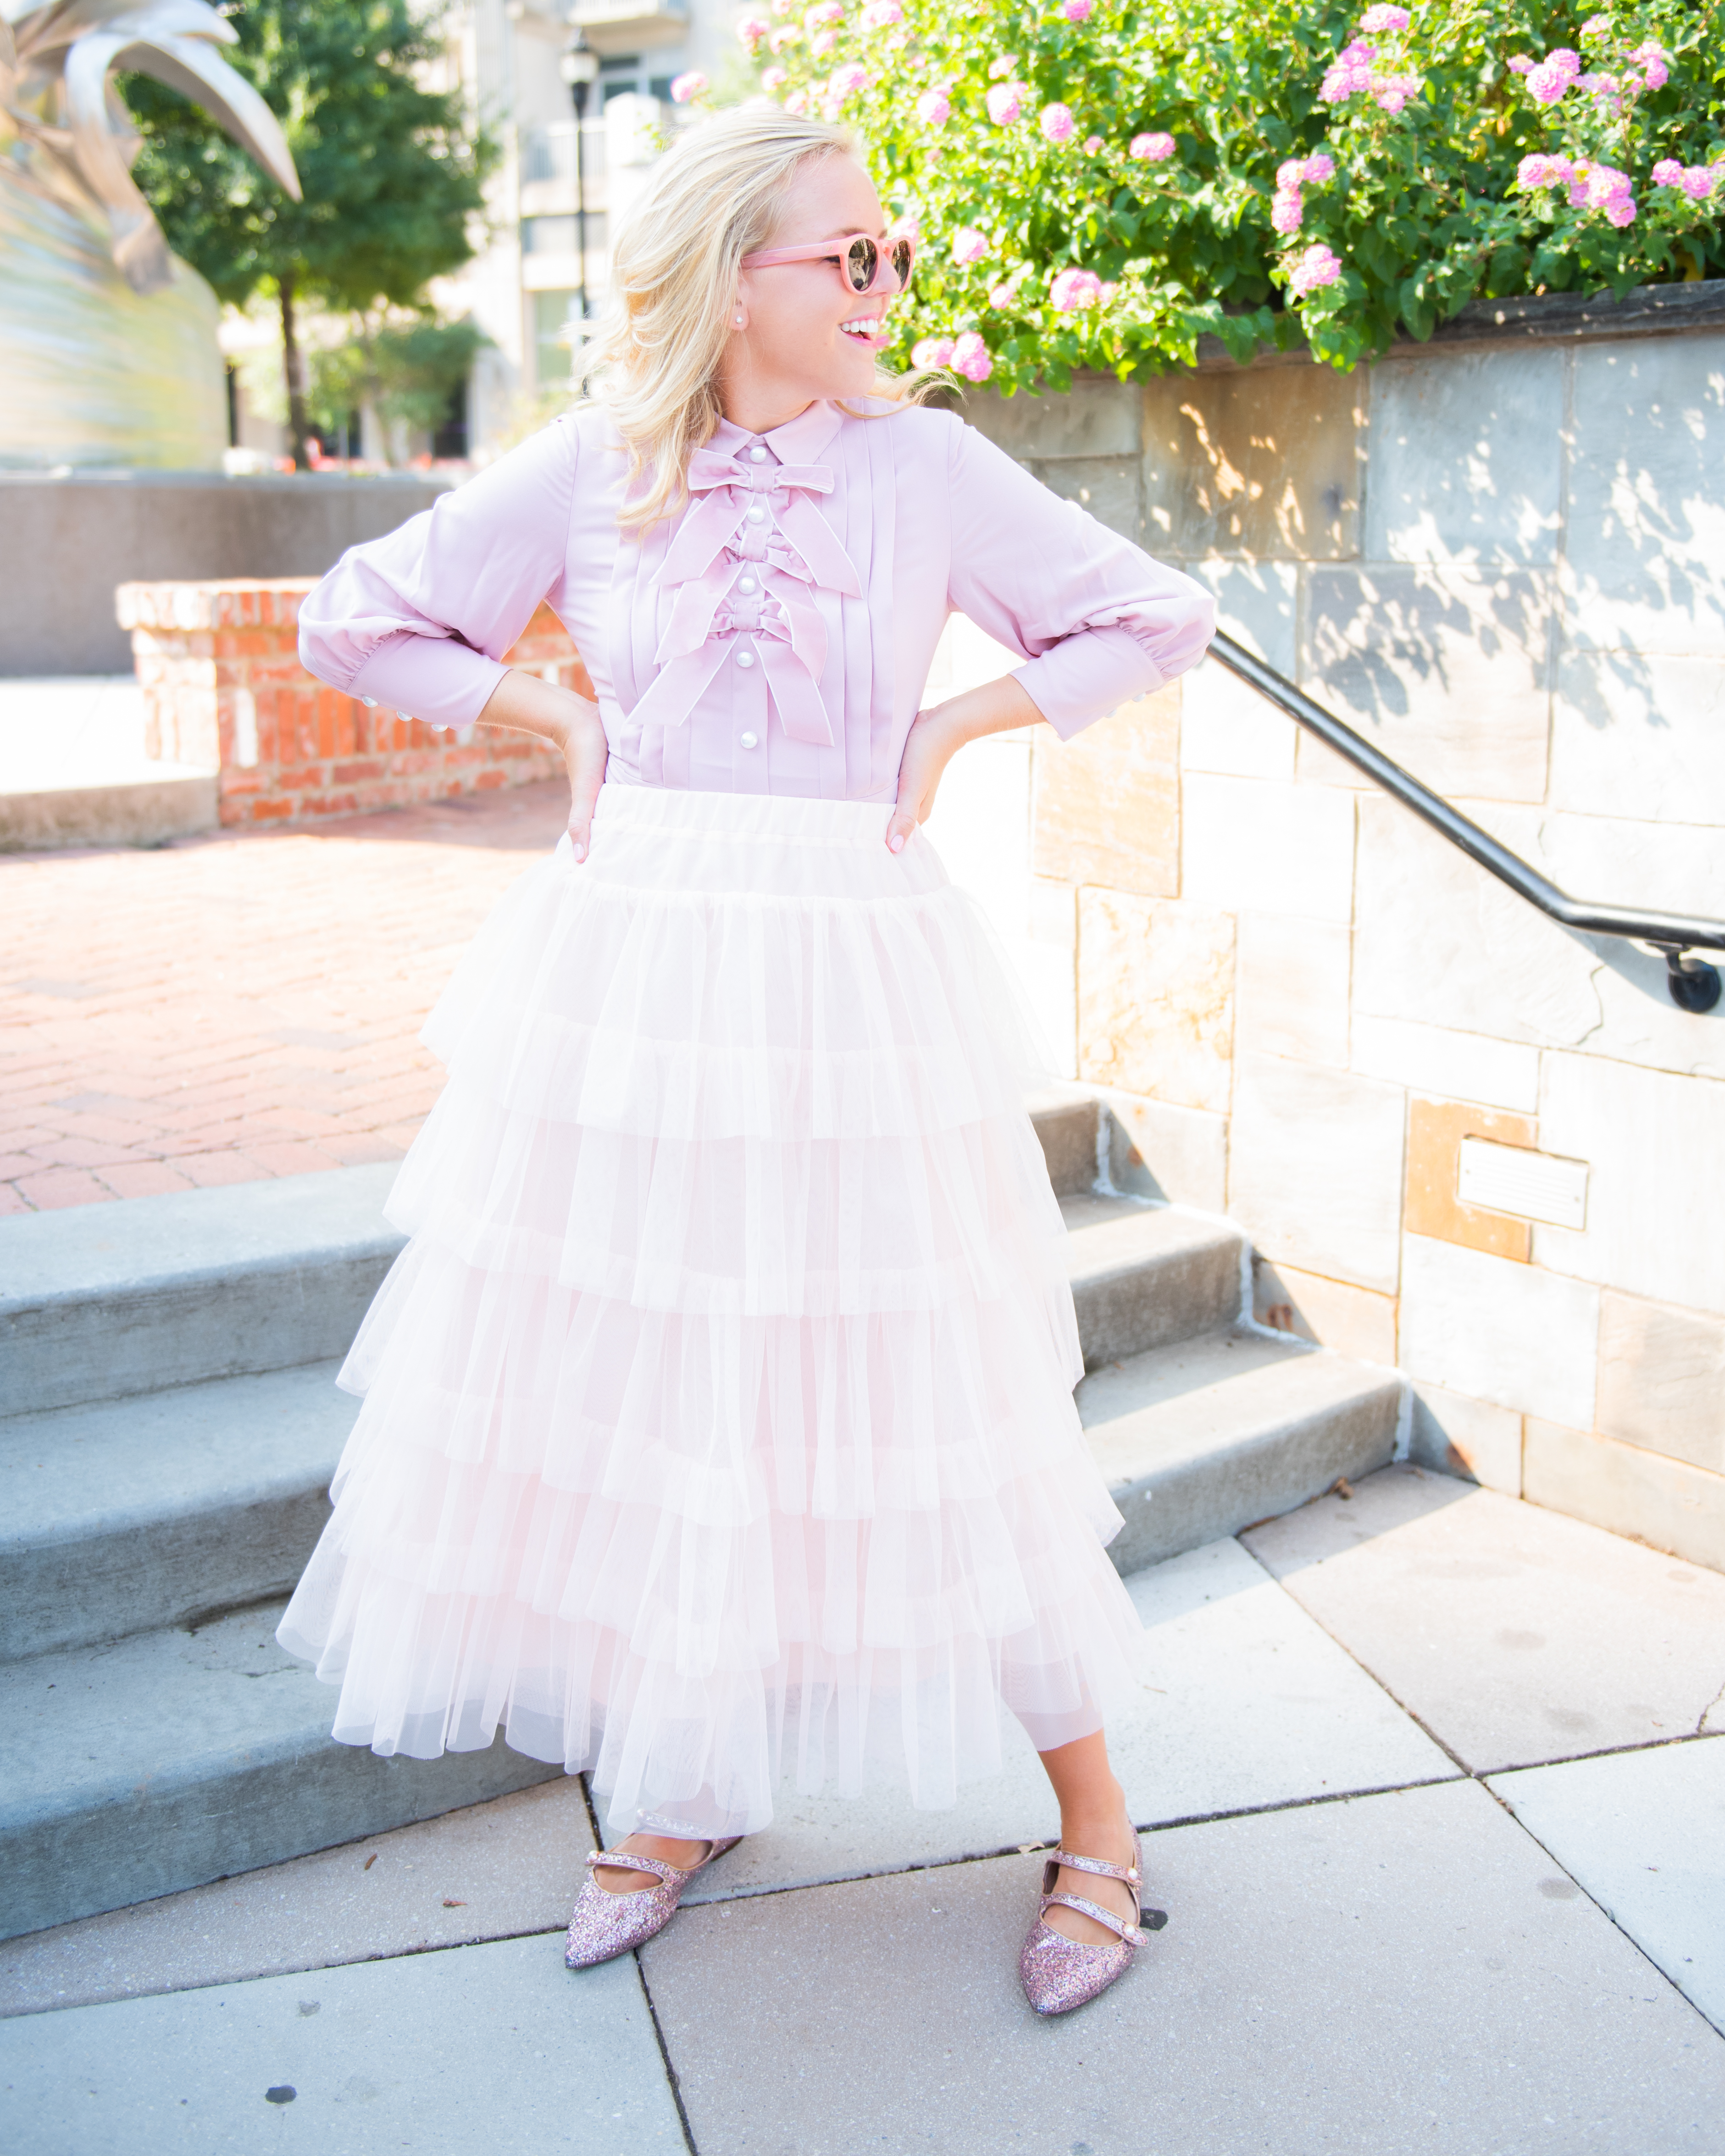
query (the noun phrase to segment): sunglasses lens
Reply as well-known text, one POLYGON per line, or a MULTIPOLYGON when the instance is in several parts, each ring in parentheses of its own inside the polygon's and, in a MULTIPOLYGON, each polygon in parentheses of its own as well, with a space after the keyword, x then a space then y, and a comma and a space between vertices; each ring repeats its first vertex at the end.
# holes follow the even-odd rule
POLYGON ((873 241, 866 238, 860 238, 852 243, 845 258, 845 273, 853 290, 860 294, 866 292, 873 284, 878 264, 878 251, 873 241))
POLYGON ((911 244, 906 239, 896 239, 891 244, 890 259, 896 281, 901 289, 908 285, 913 252, 911 244))

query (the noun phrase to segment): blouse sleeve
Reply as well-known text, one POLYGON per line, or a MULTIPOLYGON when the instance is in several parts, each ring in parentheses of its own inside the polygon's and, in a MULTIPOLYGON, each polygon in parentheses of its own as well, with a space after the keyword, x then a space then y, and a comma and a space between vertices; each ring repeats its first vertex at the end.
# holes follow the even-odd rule
POLYGON ((300 663, 316 677, 349 695, 367 697, 433 725, 463 727, 475 721, 506 669, 501 662, 542 601, 563 579, 575 481, 576 451, 572 427, 558 422, 390 534, 349 550, 301 604, 298 620, 300 663))
POLYGON ((952 562, 949 601, 984 631, 1029 661, 1014 675, 1058 733, 1067 738, 1114 708, 1162 686, 1197 663, 1215 630, 1215 603, 1199 583, 1156 561, 1040 483, 973 428, 954 421, 951 468, 952 562))

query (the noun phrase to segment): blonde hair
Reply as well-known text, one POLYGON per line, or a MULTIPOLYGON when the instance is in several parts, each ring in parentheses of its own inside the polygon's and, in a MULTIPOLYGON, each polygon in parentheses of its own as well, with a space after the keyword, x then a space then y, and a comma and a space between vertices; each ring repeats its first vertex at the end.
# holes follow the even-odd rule
MULTIPOLYGON (((742 259, 769 243, 782 221, 799 172, 811 162, 856 151, 853 138, 839 126, 759 103, 727 110, 692 127, 655 167, 645 189, 614 237, 611 297, 587 355, 593 400, 610 413, 629 454, 629 481, 619 522, 639 531, 683 506, 689 455, 711 438, 721 415, 716 374, 732 324, 742 259), (649 485, 637 495, 633 484, 645 470, 649 485)), ((877 374, 872 394, 895 408, 918 400, 927 387, 922 374, 877 374)))

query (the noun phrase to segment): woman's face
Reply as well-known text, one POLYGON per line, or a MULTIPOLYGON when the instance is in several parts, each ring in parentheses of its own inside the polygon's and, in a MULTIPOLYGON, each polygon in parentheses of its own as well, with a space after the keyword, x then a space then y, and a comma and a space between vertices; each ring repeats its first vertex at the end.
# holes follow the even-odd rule
MULTIPOLYGON (((743 270, 740 279, 738 309, 745 326, 734 333, 721 377, 727 413, 733 403, 787 405, 786 418, 817 398, 852 398, 869 394, 877 355, 887 342, 886 316, 897 294, 890 269, 883 270, 880 290, 855 294, 834 259, 819 259, 743 270)), ((803 167, 779 227, 766 246, 787 247, 862 233, 880 239, 886 231, 881 206, 867 174, 853 157, 834 154, 803 167)))

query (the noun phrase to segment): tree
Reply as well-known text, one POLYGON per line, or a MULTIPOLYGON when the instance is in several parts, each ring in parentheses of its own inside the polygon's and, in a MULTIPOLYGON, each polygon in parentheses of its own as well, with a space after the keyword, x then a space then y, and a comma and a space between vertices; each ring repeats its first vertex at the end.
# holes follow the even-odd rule
POLYGON ((338 430, 355 408, 369 403, 382 420, 434 433, 470 372, 475 355, 488 340, 472 321, 445 323, 424 320, 375 329, 362 323, 351 341, 314 354, 310 370, 307 408, 320 429, 338 430))
POLYGON ((242 305, 259 290, 273 293, 280 311, 290 424, 296 467, 309 470, 309 414, 297 311, 305 301, 361 314, 385 306, 424 310, 427 284, 471 259, 495 144, 470 124, 459 93, 424 88, 419 75, 441 53, 434 21, 413 13, 403 0, 246 0, 228 13, 240 40, 229 56, 281 121, 300 179, 304 200, 295 204, 234 146, 210 116, 147 77, 127 75, 121 86, 144 142, 134 173, 175 249, 228 304, 242 305))

